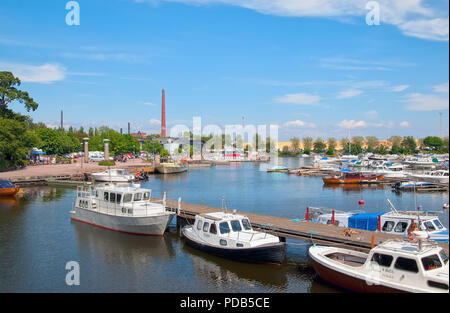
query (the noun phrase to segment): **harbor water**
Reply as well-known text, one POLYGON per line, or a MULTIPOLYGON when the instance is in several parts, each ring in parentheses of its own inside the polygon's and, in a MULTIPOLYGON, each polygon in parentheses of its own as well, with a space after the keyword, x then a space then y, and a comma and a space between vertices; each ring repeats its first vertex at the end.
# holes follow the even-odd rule
MULTIPOLYGON (((102 229, 70 220, 69 213, 73 206, 76 195, 75 189, 43 186, 24 189, 24 195, 17 199, 0 199, 0 292, 162 292, 166 293, 195 292, 282 292, 304 293, 343 292, 317 277, 308 262, 307 251, 309 242, 288 239, 286 261, 280 266, 276 266, 240 263, 215 257, 188 247, 179 236, 174 222, 163 237, 145 237, 124 234, 102 229), (75 286, 66 285, 66 264, 71 261, 77 261, 80 267, 80 284, 75 286)), ((268 163, 232 163, 208 168, 191 169, 184 173, 169 175, 152 175, 142 186, 151 189, 154 197, 161 197, 165 190, 169 199, 181 197, 184 202, 203 204, 220 208, 225 197, 227 209, 298 219, 304 218, 307 206, 326 207, 338 210, 371 212, 388 211, 387 198, 400 210, 413 210, 419 206, 424 210, 438 211, 440 220, 448 227, 448 212, 442 210, 443 204, 449 202, 448 192, 418 193, 408 192, 394 193, 389 186, 375 185, 360 187, 324 186, 321 177, 303 177, 281 173, 266 173, 268 163), (364 200, 364 207, 359 206, 358 200, 364 200)), ((296 167, 309 164, 309 158, 286 158, 279 160, 281 165, 296 167)))

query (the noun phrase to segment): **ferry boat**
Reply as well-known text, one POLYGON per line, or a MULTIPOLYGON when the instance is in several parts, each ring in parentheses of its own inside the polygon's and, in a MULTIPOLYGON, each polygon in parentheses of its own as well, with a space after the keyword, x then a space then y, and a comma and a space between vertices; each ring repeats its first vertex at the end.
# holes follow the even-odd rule
POLYGON ((100 182, 130 182, 134 180, 135 178, 128 170, 122 169, 108 169, 107 171, 94 173, 91 174, 95 181, 100 182))
POLYGON ((372 183, 384 180, 384 174, 366 174, 359 172, 342 172, 340 176, 336 175, 328 177, 323 177, 324 184, 357 184, 372 183))
POLYGON ((408 230, 413 220, 420 230, 426 232, 428 239, 443 242, 449 243, 449 231, 441 222, 438 217, 434 212, 420 211, 397 211, 391 204, 391 211, 386 213, 372 213, 350 212, 336 211, 330 213, 331 209, 319 208, 309 208, 309 215, 310 221, 322 224, 333 224, 334 219, 334 225, 344 227, 372 231, 380 231, 386 233, 405 236, 408 236, 408 230))
POLYGON ((93 188, 91 184, 77 187, 77 195, 73 210, 69 212, 72 220, 90 224, 98 227, 115 231, 138 235, 145 235, 162 236, 172 219, 175 213, 165 211, 164 200, 162 204, 151 202, 151 190, 141 188, 138 184, 122 187, 110 184, 93 188))
POLYGON ((0 197, 8 197, 15 196, 20 190, 21 189, 11 182, 6 180, 0 180, 0 197))
POLYGON ((234 213, 214 212, 215 213, 202 214, 196 215, 194 224, 183 227, 182 232, 187 244, 195 248, 217 256, 242 262, 253 263, 281 264, 285 255, 285 243, 280 241, 280 238, 266 233, 253 230, 248 217, 234 213))
POLYGON ((449 269, 448 258, 443 249, 436 242, 426 241, 388 240, 371 249, 368 254, 343 248, 320 246, 310 246, 308 253, 313 267, 321 278, 333 284, 352 291, 376 293, 402 292, 415 293, 449 293, 449 269))

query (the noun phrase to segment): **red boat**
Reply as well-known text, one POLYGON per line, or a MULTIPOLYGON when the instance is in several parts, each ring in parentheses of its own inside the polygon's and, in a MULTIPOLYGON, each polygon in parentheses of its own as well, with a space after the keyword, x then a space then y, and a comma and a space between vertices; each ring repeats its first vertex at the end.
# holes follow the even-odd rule
POLYGON ((20 188, 16 186, 11 182, 10 181, 0 180, 0 197, 14 196, 19 192, 20 188))
POLYGON ((381 181, 385 178, 383 174, 365 174, 358 172, 346 172, 344 173, 343 173, 339 176, 336 175, 332 177, 323 177, 323 182, 326 184, 352 184, 371 183, 381 181))

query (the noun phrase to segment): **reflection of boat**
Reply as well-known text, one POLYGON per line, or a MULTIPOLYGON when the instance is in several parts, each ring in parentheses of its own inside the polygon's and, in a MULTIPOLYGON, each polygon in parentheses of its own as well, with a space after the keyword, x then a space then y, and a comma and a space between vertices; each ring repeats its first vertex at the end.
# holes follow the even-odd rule
POLYGON ((12 183, 12 182, 4 180, 0 180, 0 197, 15 196, 20 190, 21 189, 12 183))
POLYGON ((348 191, 352 191, 371 190, 383 190, 385 186, 383 185, 385 184, 352 184, 348 183, 350 184, 324 184, 323 187, 325 189, 338 189, 348 191))
POLYGON ((175 214, 166 211, 163 204, 151 202, 151 190, 134 186, 130 187, 121 187, 114 185, 98 186, 93 189, 91 185, 77 187, 77 196, 73 212, 70 211, 71 219, 107 229, 122 232, 140 235, 153 235, 162 236, 173 217, 175 214))
POLYGON ((161 163, 155 167, 155 170, 160 173, 164 174, 179 173, 188 171, 188 166, 184 165, 186 164, 175 162, 164 162, 166 163, 161 163))
POLYGON ((0 197, 0 206, 4 205, 9 206, 13 205, 18 203, 19 201, 16 196, 6 196, 4 197, 0 197))
POLYGON ((380 174, 366 174, 358 172, 343 172, 340 176, 336 175, 331 177, 323 177, 323 182, 326 184, 352 184, 371 183, 381 181, 384 179, 384 175, 380 174))
POLYGON ((190 226, 186 226, 182 228, 182 233, 185 238, 187 243, 193 247, 211 254, 238 261, 252 263, 260 263, 281 264, 285 255, 285 243, 280 241, 278 237, 265 233, 253 230, 249 220, 246 216, 221 212, 202 214, 196 215, 194 225, 190 226))
POLYGON ((133 181, 135 177, 127 170, 121 169, 109 169, 103 172, 93 173, 91 174, 95 181, 104 182, 129 182, 133 181))
POLYGON ((414 292, 422 293, 429 292, 434 293, 443 292, 448 293, 449 287, 449 269, 448 258, 443 249, 433 242, 413 242, 402 240, 389 240, 372 249, 368 254, 343 248, 319 246, 310 247, 309 254, 313 266, 319 276, 335 285, 354 291, 378 293, 387 292, 414 292))

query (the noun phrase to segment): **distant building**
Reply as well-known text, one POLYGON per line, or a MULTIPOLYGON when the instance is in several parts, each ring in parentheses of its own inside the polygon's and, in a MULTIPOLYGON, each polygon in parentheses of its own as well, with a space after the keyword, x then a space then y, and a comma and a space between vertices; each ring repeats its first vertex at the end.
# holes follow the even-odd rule
POLYGON ((140 132, 140 131, 136 133, 132 133, 131 135, 136 138, 146 138, 147 136, 147 134, 143 132, 140 132))

